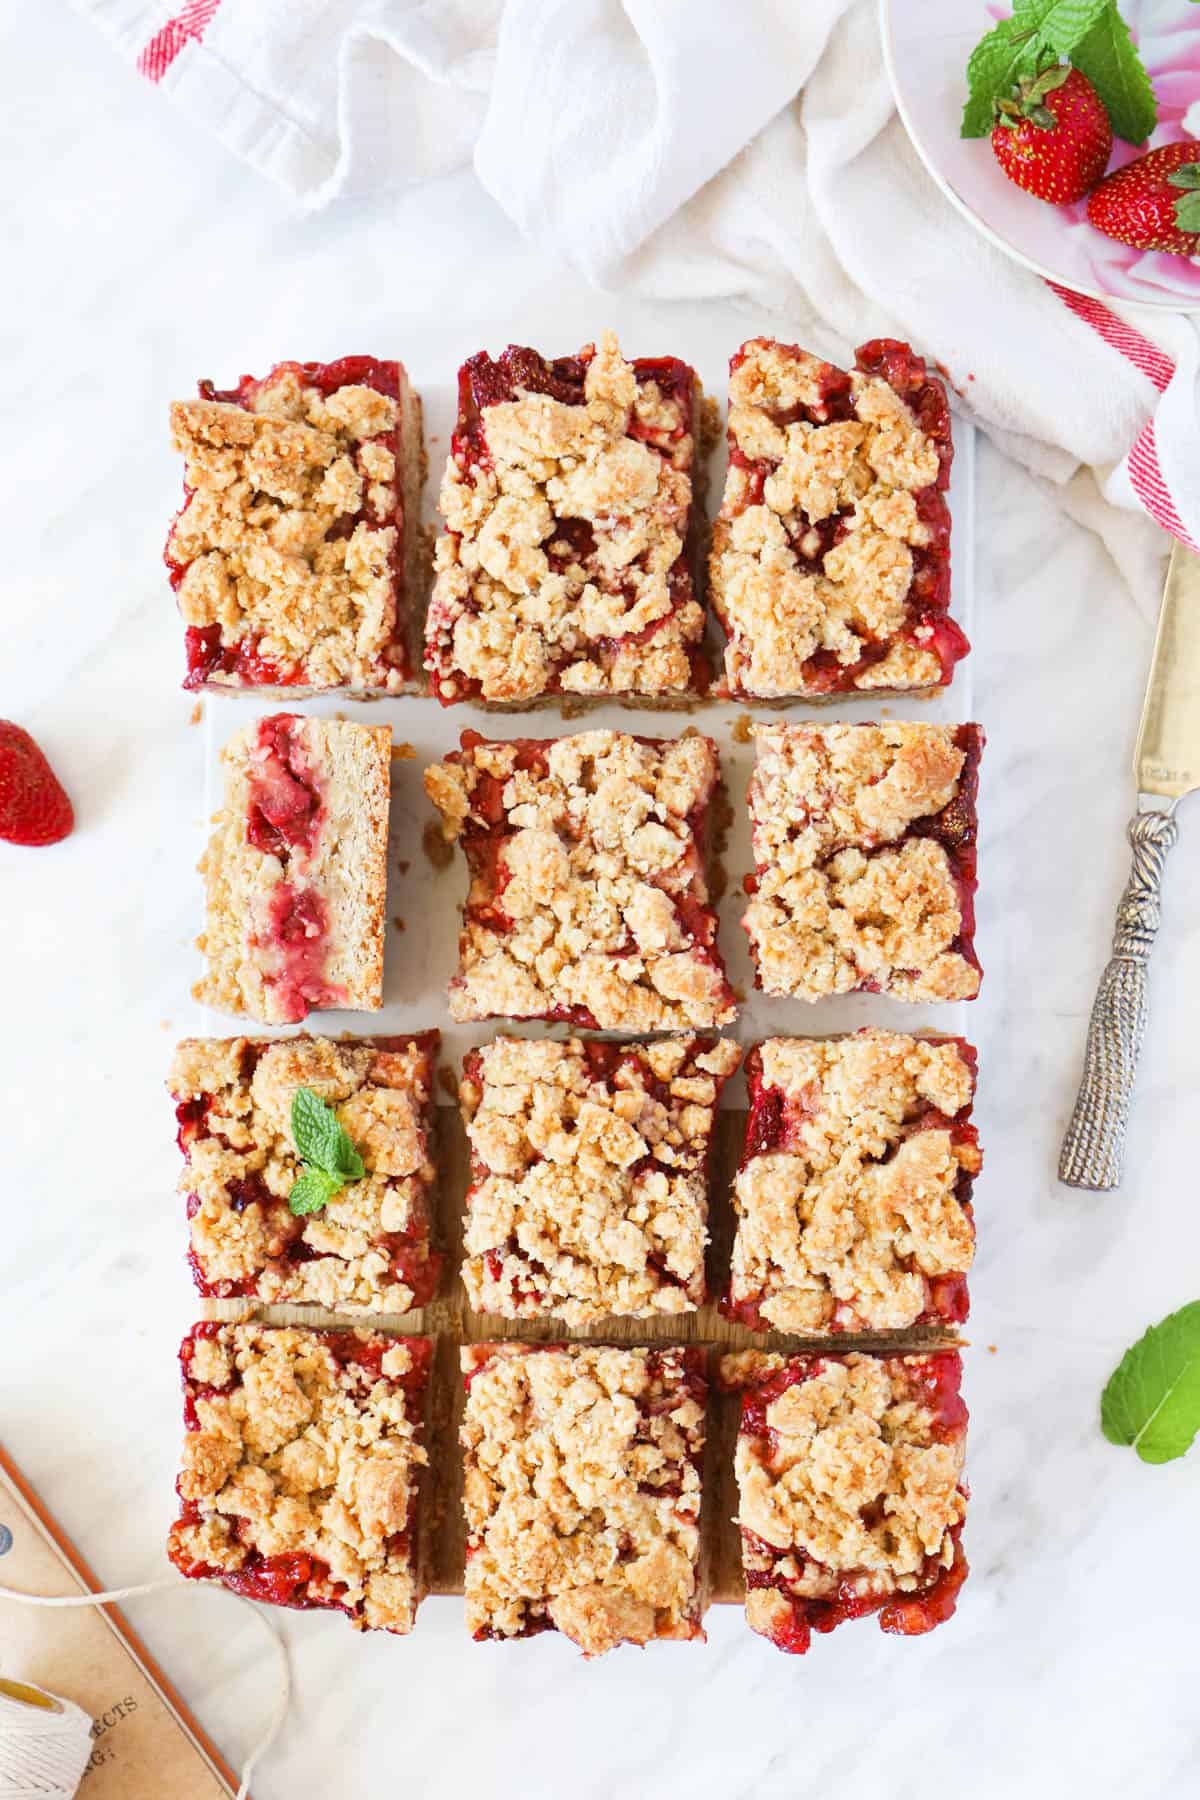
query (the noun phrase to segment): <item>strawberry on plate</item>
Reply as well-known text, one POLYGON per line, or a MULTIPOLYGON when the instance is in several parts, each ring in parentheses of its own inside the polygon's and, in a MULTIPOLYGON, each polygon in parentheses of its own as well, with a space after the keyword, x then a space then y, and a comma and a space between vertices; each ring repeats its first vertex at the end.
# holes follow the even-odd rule
POLYGON ((1186 256, 1200 255, 1200 141, 1190 139, 1161 146, 1107 177, 1090 196, 1087 209, 1090 222, 1104 234, 1141 250, 1166 252, 1186 256))
POLYGON ((1023 79, 1010 95, 994 102, 995 121, 990 140, 998 163, 1011 181, 1036 197, 1054 204, 1078 200, 1102 178, 1111 152, 1113 135, 1107 111, 1090 81, 1076 69, 1054 63, 1032 79, 1023 79))
POLYGON ((73 828, 74 816, 71 802, 40 749, 24 728, 0 719, 0 839, 24 846, 49 845, 66 837, 73 828))

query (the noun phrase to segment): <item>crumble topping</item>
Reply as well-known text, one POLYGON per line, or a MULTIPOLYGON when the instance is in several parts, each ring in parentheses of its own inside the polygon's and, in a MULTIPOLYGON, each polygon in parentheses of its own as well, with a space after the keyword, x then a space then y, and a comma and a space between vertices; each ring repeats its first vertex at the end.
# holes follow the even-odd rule
POLYGON ((271 1023, 298 1022, 313 1008, 345 1007, 376 1011, 381 1005, 387 826, 390 795, 390 728, 282 714, 264 718, 236 732, 222 751, 225 800, 199 867, 205 877, 207 901, 205 932, 198 941, 208 968, 192 992, 200 1002, 271 1023))
POLYGON ((574 1345, 538 1349, 494 1344, 465 1347, 460 1354, 468 1388, 461 1434, 465 1455, 464 1505, 468 1532, 465 1596, 468 1627, 476 1637, 512 1638, 554 1626, 590 1656, 622 1643, 701 1636, 697 1564, 705 1389, 702 1351, 629 1349, 574 1345))
POLYGON ((866 725, 772 725, 755 727, 756 765, 749 791, 757 884, 744 916, 763 990, 810 1000, 867 986, 909 1001, 968 999, 978 991, 980 974, 964 943, 964 896, 973 891, 974 839, 973 779, 963 782, 968 756, 960 737, 979 745, 978 728, 892 722, 866 725))
POLYGON ((748 1578, 747 1619, 753 1628, 773 1637, 792 1602, 843 1601, 850 1575, 855 1605, 865 1611, 892 1595, 927 1590, 938 1571, 950 1569, 956 1558, 956 1530, 965 1518, 966 1498, 960 1484, 965 1448, 964 1424, 947 1431, 930 1402, 925 1371, 950 1357, 882 1358, 852 1354, 844 1358, 787 1358, 747 1352, 722 1359, 722 1380, 733 1386, 764 1383, 761 1425, 743 1423, 735 1455, 744 1561, 748 1578), (788 1386, 771 1377, 795 1376, 788 1386))
POLYGON ((180 1106, 181 1142, 187 1161, 177 1186, 188 1197, 192 1259, 204 1291, 223 1297, 253 1295, 265 1303, 309 1303, 337 1309, 404 1312, 427 1301, 439 1267, 430 1250, 429 1191, 435 1176, 430 1139, 436 1033, 423 1038, 335 1042, 324 1038, 187 1040, 178 1046, 168 1084, 180 1106), (292 1101, 302 1085, 330 1105, 364 1161, 365 1177, 342 1188, 318 1214, 293 1218, 287 1198, 302 1169, 291 1126, 292 1101))
POLYGON ((731 1040, 671 1039, 642 1047, 500 1038, 468 1059, 460 1095, 474 1159, 462 1274, 472 1308, 512 1318, 553 1315, 576 1327, 610 1315, 642 1318, 694 1309, 705 1297, 704 1255, 707 1239, 708 1159, 718 1092, 741 1058, 731 1040))
POLYGON ((562 391, 558 364, 544 364, 530 352, 509 352, 496 363, 478 358, 516 397, 489 401, 470 391, 472 363, 463 371, 464 407, 441 487, 440 508, 447 530, 437 545, 435 586, 427 626, 427 663, 440 698, 514 703, 555 691, 580 694, 685 692, 695 687, 694 667, 705 621, 691 579, 694 428, 701 392, 695 372, 675 364, 679 385, 666 387, 648 371, 656 365, 625 361, 612 333, 605 333, 598 348, 586 347, 570 366, 583 373, 577 402, 523 383, 522 374, 562 391))
POLYGON ((746 1138, 756 1146, 736 1176, 734 1195, 739 1221, 732 1259, 731 1310, 751 1323, 791 1332, 900 1330, 942 1313, 933 1284, 941 1277, 964 1277, 973 1260, 974 1232, 966 1201, 981 1159, 973 1128, 966 1124, 975 1084, 972 1071, 957 1042, 941 1042, 868 1028, 844 1039, 769 1039, 750 1055, 752 1110, 746 1138))
POLYGON ((185 1390, 190 1408, 178 1486, 184 1514, 170 1532, 170 1558, 189 1576, 220 1579, 255 1597, 345 1609, 357 1629, 411 1630, 419 1594, 412 1547, 417 1468, 428 1460, 419 1440, 421 1403, 407 1388, 423 1389, 428 1359, 428 1340, 390 1340, 365 1333, 316 1332, 298 1327, 202 1326, 184 1345, 185 1390))
POLYGON ((460 943, 460 972, 450 986, 450 1013, 458 1021, 491 1017, 557 1017, 590 1028, 642 1033, 726 1024, 736 1010, 716 946, 717 920, 709 901, 702 850, 706 810, 716 788, 720 764, 714 743, 698 735, 665 742, 594 730, 553 741, 488 743, 464 737, 464 749, 425 771, 425 790, 442 815, 444 837, 462 842, 472 875, 460 943))
MULTIPOLYGON (((419 405, 395 363, 402 401, 369 385, 349 384, 327 393, 301 380, 300 365, 283 365, 263 382, 249 384, 241 400, 206 398, 171 405, 172 444, 185 456, 186 501, 167 542, 168 561, 177 572, 180 610, 186 625, 213 634, 223 653, 241 650, 272 671, 277 685, 323 688, 346 686, 400 689, 405 661, 397 589, 403 570, 405 500, 412 504, 420 485, 419 405)), ((218 664, 207 678, 242 686, 238 671, 218 664)))
POLYGON ((825 693, 833 689, 908 689, 940 685, 947 679, 931 623, 912 607, 919 569, 914 553, 938 550, 929 518, 914 496, 942 485, 943 447, 920 423, 904 398, 880 375, 858 368, 847 374, 791 346, 759 338, 747 344, 731 366, 729 432, 731 459, 720 516, 714 529, 711 576, 714 601, 728 636, 726 674, 732 693, 772 696, 825 693))

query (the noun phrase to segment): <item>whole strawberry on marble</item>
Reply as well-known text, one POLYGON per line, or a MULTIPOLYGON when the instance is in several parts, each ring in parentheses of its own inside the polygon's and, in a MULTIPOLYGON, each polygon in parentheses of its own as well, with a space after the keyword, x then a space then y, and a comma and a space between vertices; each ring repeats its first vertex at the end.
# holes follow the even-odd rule
POLYGON ((0 720, 0 838, 18 845, 43 846, 63 840, 73 829, 74 815, 71 803, 45 756, 26 730, 12 722, 0 720))
POLYGON ((1103 176, 1112 149, 1113 133, 1108 114, 1093 85, 1077 69, 1054 63, 1033 77, 1022 79, 1010 93, 994 101, 995 122, 990 139, 997 162, 1011 181, 1038 198, 1051 203, 1068 203, 1082 198, 1103 176))
POLYGON ((1158 251, 1187 256, 1200 256, 1200 141, 1190 139, 1159 147, 1107 177, 1090 196, 1087 209, 1090 223, 1105 234, 1142 251, 1158 251))

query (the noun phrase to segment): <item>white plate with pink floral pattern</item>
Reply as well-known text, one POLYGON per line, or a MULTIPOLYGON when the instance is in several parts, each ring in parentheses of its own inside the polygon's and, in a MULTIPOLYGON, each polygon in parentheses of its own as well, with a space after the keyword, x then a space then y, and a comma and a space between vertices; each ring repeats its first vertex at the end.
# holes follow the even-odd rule
MULTIPOLYGON (((879 0, 884 56, 900 116, 920 157, 948 198, 996 246, 1037 272, 1076 291, 1094 297, 1176 310, 1200 310, 1200 258, 1140 252, 1099 233, 1087 220, 1085 200, 1066 206, 1048 206, 1009 182, 994 159, 987 138, 963 139, 959 134, 969 54, 986 30, 1013 9, 994 0, 879 0)), ((1145 148, 1200 136, 1200 6, 1189 0, 1121 0, 1120 6, 1154 86, 1160 120, 1145 148)), ((1142 152, 1117 139, 1109 167, 1115 170, 1142 152)))

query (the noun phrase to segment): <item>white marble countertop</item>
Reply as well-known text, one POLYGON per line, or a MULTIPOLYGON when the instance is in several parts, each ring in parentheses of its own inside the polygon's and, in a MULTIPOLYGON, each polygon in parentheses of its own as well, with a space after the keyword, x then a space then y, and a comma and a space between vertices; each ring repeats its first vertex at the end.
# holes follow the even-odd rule
MULTIPOLYGON (((970 1023, 981 1052, 984 1145, 969 1368, 972 1575, 953 1624, 923 1640, 891 1640, 863 1623, 790 1660, 747 1633, 735 1608, 710 1613, 708 1648, 622 1652, 592 1667, 553 1635, 514 1647, 468 1645, 455 1602, 429 1601, 411 1640, 354 1638, 338 1618, 282 1615, 297 1675, 295 1711, 255 1786, 256 1798, 480 1790, 524 1800, 669 1792, 710 1800, 741 1796, 1060 1795, 1167 1797, 1195 1791, 1200 1758, 1191 1658, 1200 1587, 1194 1540, 1200 1457, 1152 1470, 1099 1436, 1097 1395, 1124 1345, 1200 1287, 1200 1227, 1193 1144, 1200 1061, 1199 816, 1174 852, 1127 1181, 1119 1195, 1082 1196, 1055 1182, 1058 1139, 1074 1092, 1086 1016, 1127 865, 1121 832, 1133 802, 1126 769, 1153 625, 1146 591, 1136 601, 1097 540, 984 441, 979 454, 976 711, 989 733, 982 815, 980 945, 989 976, 970 1023)), ((0 23, 4 248, 0 714, 31 726, 77 802, 78 830, 62 847, 35 853, 0 845, 0 913, 8 945, 3 1026, 5 1217, 0 1283, 0 1435, 106 1581, 132 1582, 161 1573, 179 1432, 175 1347, 195 1304, 181 1250, 176 1155, 162 1081, 174 1035, 191 1025, 203 747, 177 683, 180 632, 158 555, 178 476, 166 445, 165 402, 202 372, 229 377, 277 359, 397 344, 428 320, 461 319, 463 340, 553 337, 543 325, 611 311, 523 247, 470 178, 305 219, 173 111, 78 20, 23 0, 0 23)), ((135 1603, 133 1619, 233 1761, 247 1748, 268 1700, 259 1640, 218 1596, 135 1603)), ((689 308, 641 308, 659 348, 686 338, 689 308)), ((747 315, 728 311, 731 343, 747 315)))

